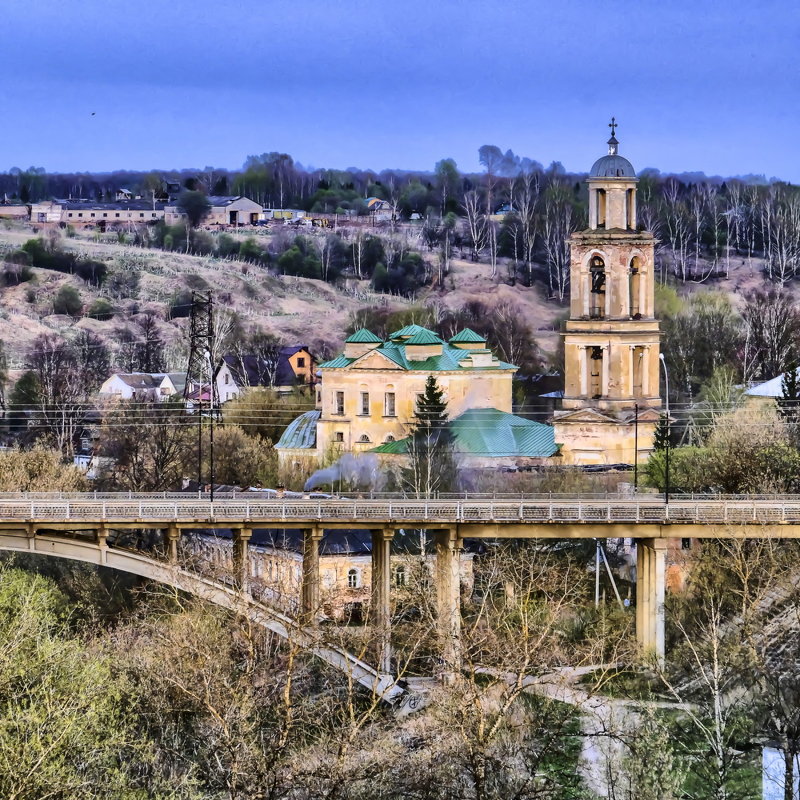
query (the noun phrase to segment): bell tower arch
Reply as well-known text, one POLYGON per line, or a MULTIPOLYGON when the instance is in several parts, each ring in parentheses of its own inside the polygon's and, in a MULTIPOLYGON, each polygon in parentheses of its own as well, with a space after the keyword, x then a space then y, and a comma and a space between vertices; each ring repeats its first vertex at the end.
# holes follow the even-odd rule
POLYGON ((650 453, 661 402, 659 394, 659 325, 654 315, 654 236, 637 228, 636 189, 638 180, 631 162, 619 154, 616 119, 612 118, 607 154, 595 161, 587 179, 589 202, 589 228, 572 235, 569 241, 571 257, 570 315, 562 330, 565 352, 565 388, 560 410, 555 413, 556 441, 562 444, 562 453, 568 463, 632 463, 637 456, 641 464, 650 453))

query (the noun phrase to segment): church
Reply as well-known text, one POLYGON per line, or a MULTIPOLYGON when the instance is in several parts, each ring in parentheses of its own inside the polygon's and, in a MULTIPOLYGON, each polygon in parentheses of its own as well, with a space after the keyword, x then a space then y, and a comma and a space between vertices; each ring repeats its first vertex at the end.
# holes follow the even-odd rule
POLYGON ((636 211, 636 187, 638 182, 632 163, 618 153, 619 143, 615 136, 616 122, 612 119, 608 153, 594 162, 587 180, 589 196, 589 228, 570 237, 570 316, 564 324, 565 386, 560 410, 554 413, 553 424, 563 463, 583 465, 644 462, 651 451, 661 405, 659 388, 660 336, 654 306, 654 235, 638 229, 636 211))
POLYGON ((318 366, 317 408, 293 420, 276 445, 281 465, 311 469, 346 452, 371 452, 383 457, 405 457, 404 444, 414 422, 415 402, 431 374, 445 393, 458 459, 464 466, 518 468, 552 465, 607 465, 644 463, 651 452, 661 404, 659 393, 659 326, 654 314, 654 236, 638 229, 636 214, 636 174, 630 162, 618 153, 614 119, 607 153, 594 163, 588 177, 589 227, 570 236, 570 315, 564 324, 565 384, 561 405, 548 425, 512 414, 512 378, 518 367, 498 360, 482 337, 467 328, 446 342, 433 332, 413 324, 393 333, 384 341, 368 330, 358 330, 346 340, 343 354, 318 366))

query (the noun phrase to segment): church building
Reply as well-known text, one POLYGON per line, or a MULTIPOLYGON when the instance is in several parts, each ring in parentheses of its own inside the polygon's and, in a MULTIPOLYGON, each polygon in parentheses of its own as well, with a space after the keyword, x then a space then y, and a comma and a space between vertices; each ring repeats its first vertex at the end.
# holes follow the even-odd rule
POLYGON ((554 414, 555 440, 560 443, 564 464, 606 464, 644 462, 651 452, 661 404, 659 389, 659 325, 654 314, 654 235, 638 229, 636 211, 636 186, 638 182, 632 163, 618 153, 618 142, 615 135, 616 122, 612 119, 608 153, 593 164, 587 181, 589 193, 589 228, 570 236, 571 268, 570 315, 563 328, 565 355, 565 385, 561 408, 554 414))
POLYGON ((548 426, 512 414, 512 378, 518 367, 498 360, 483 337, 468 329, 445 341, 434 332, 412 324, 391 334, 385 342, 364 328, 347 338, 343 354, 318 367, 317 407, 292 421, 276 446, 282 466, 316 468, 321 462, 344 452, 367 452, 404 458, 417 400, 428 376, 433 374, 446 396, 456 450, 462 464, 483 467, 525 468, 546 465, 610 465, 644 463, 652 450, 661 404, 659 389, 659 325, 654 314, 654 235, 638 229, 636 210, 637 179, 632 164, 619 154, 613 118, 607 154, 593 164, 588 179, 589 227, 570 236, 571 268, 570 316, 564 324, 565 386, 560 406, 548 426))

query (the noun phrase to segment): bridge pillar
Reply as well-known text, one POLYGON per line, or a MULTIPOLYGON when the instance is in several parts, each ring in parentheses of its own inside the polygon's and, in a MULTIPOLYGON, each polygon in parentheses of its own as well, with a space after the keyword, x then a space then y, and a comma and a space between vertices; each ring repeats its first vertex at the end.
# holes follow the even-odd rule
POLYGON ((459 552, 463 543, 459 538, 455 529, 434 530, 434 537, 436 557, 436 578, 438 631, 442 656, 444 664, 442 679, 446 682, 452 681, 461 668, 461 638, 460 575, 460 561, 459 552))
POLYGON ((250 569, 249 542, 252 536, 252 529, 248 528, 236 528, 233 532, 233 551, 234 579, 238 588, 243 592, 249 592, 250 584, 250 569))
POLYGON ((636 610, 636 631, 637 639, 643 650, 648 651, 662 661, 665 655, 665 612, 664 608, 665 594, 667 539, 661 538, 637 539, 636 610))
POLYGON ((100 526, 95 531, 97 543, 100 551, 100 564, 106 564, 107 560, 108 541, 108 528, 105 526, 100 526))
POLYGON ((180 537, 180 530, 177 525, 169 525, 164 534, 164 542, 168 563, 175 566, 178 562, 178 544, 180 537))
POLYGON ((323 532, 319 527, 303 529, 303 553, 301 599, 301 618, 305 624, 315 624, 320 607, 320 570, 319 547, 323 532))
POLYGON ((385 672, 391 672, 391 560, 391 544, 394 533, 393 529, 385 528, 371 530, 372 564, 370 621, 379 633, 381 644, 379 663, 379 670, 385 672))

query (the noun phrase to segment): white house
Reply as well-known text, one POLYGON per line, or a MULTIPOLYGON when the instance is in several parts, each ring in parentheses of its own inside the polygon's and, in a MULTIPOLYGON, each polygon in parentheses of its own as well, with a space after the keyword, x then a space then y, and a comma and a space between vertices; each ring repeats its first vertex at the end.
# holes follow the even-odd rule
POLYGON ((183 394, 186 376, 182 373, 150 373, 136 372, 134 373, 121 373, 110 376, 100 387, 98 394, 124 400, 164 401, 176 395, 183 394))

